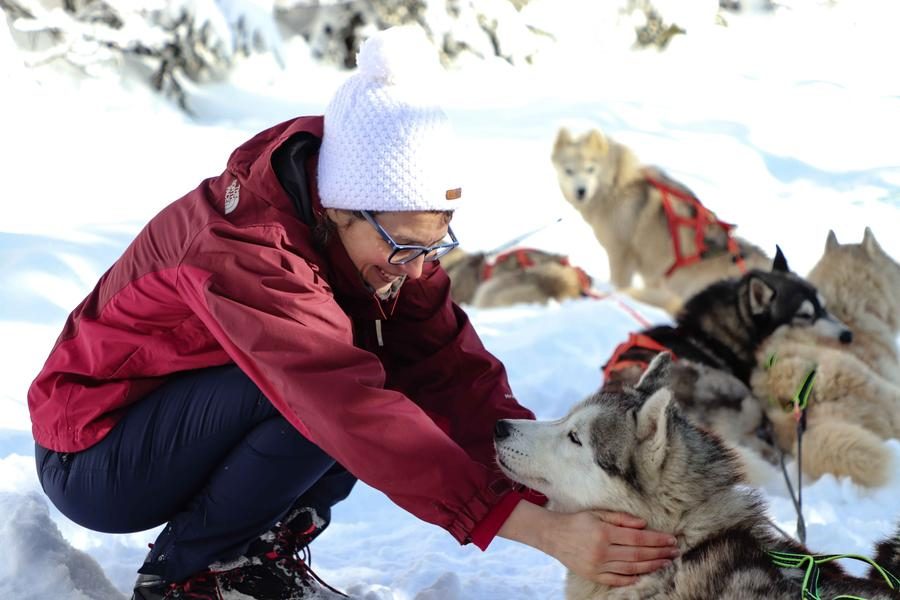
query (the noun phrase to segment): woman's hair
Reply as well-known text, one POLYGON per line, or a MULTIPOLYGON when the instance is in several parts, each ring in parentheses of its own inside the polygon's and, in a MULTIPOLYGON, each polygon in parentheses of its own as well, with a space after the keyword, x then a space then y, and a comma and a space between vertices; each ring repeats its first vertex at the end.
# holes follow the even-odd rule
MULTIPOLYGON (((337 230, 337 224, 328 217, 327 213, 323 213, 322 218, 317 221, 312 230, 312 236, 313 242, 320 250, 325 248, 330 240, 337 230)), ((430 210, 425 212, 432 214, 439 214, 443 216, 444 224, 449 224, 453 214, 453 211, 430 210)), ((365 220, 361 210, 344 211, 349 212, 354 220, 365 220)), ((388 211, 368 211, 373 217, 388 211)))

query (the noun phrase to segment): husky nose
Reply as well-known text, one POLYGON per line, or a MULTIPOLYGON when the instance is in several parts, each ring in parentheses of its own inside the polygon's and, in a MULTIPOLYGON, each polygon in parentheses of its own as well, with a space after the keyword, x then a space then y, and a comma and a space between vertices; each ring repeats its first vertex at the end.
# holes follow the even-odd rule
POLYGON ((845 330, 840 333, 839 340, 842 344, 850 344, 853 339, 853 335, 851 330, 845 330))
POLYGON ((498 420, 495 425, 494 430, 494 436, 495 440, 501 440, 506 438, 510 436, 511 428, 510 424, 505 420, 498 420))
POLYGON ((583 200, 585 197, 586 193, 586 189, 584 188, 578 188, 576 191, 576 195, 578 200, 583 200))

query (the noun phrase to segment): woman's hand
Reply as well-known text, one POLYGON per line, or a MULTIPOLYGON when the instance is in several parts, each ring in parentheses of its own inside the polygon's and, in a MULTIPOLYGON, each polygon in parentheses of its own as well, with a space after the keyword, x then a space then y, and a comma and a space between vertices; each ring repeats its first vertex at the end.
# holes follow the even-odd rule
POLYGON ((525 543, 541 550, 557 559, 570 570, 585 579, 609 586, 624 586, 635 582, 638 575, 649 573, 670 564, 679 553, 675 546, 676 540, 672 535, 642 529, 647 525, 643 520, 626 514, 601 511, 585 511, 577 513, 556 513, 522 500, 518 504, 500 530, 499 535, 525 543))
POLYGON ((573 572, 586 579, 610 586, 622 586, 634 583, 639 575, 649 573, 671 564, 671 559, 678 555, 675 538, 671 535, 642 529, 647 525, 643 520, 623 513, 595 511, 569 514, 558 513, 558 528, 551 535, 546 552, 556 558, 573 572))

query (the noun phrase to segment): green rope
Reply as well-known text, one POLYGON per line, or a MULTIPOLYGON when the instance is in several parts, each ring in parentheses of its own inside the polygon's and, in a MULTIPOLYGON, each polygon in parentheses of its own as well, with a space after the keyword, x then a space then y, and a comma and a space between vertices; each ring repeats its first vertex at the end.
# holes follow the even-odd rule
MULTIPOLYGON (((805 569, 801 591, 801 600, 824 600, 819 593, 819 565, 841 559, 851 559, 863 561, 870 565, 885 581, 891 590, 900 589, 900 579, 879 565, 873 560, 864 556, 852 554, 812 555, 773 551, 769 551, 768 553, 776 567, 794 569, 805 569)), ((835 597, 831 600, 867 600, 856 596, 840 595, 835 597)))
MULTIPOLYGON (((812 391, 815 378, 817 374, 817 365, 813 365, 804 377, 788 404, 783 405, 784 411, 793 411, 798 414, 807 408, 812 391)), ((769 370, 774 367, 777 362, 778 358, 776 354, 772 353, 767 358, 765 362, 765 369, 769 370)), ((775 404, 774 398, 769 399, 770 404, 775 404)))
MULTIPOLYGON (((806 534, 806 528, 802 510, 802 438, 806 428, 806 412, 817 372, 817 365, 813 365, 804 377, 793 396, 787 404, 782 405, 783 410, 792 412, 796 422, 797 450, 797 492, 795 493, 785 466, 784 453, 779 450, 779 457, 786 484, 797 514, 797 536, 801 542, 805 544, 806 534)), ((778 358, 775 352, 766 357, 765 368, 770 370, 777 362, 778 358)), ((770 396, 769 400, 770 406, 777 403, 770 396)))
POLYGON ((791 401, 795 411, 807 409, 809 397, 812 391, 813 384, 817 373, 817 367, 813 366, 804 378, 791 401))

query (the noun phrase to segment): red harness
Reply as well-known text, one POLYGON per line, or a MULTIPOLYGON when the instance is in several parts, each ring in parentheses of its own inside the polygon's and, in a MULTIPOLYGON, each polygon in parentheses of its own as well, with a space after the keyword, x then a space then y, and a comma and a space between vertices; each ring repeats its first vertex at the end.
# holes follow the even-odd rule
MULTIPOLYGON (((517 248, 500 254, 490 261, 486 261, 483 268, 481 277, 482 281, 486 281, 492 277, 495 266, 503 263, 514 258, 520 268, 524 269, 535 266, 536 264, 532 258, 533 253, 542 252, 532 248, 517 248)), ((570 263, 567 257, 562 256, 557 258, 557 262, 564 266, 574 268, 578 277, 583 295, 591 295, 591 279, 584 270, 579 267, 573 267, 570 263)))
POLYGON ((701 261, 708 249, 704 234, 707 227, 711 226, 720 227, 727 237, 727 248, 742 274, 747 270, 738 245, 732 234, 735 226, 719 219, 694 196, 670 185, 648 174, 644 178, 661 193, 663 206, 666 215, 676 261, 666 271, 665 276, 669 277, 679 268, 701 261), (695 252, 685 256, 681 247, 681 241, 678 231, 678 227, 688 227, 694 232, 695 252), (673 197, 678 201, 686 204, 697 214, 693 217, 683 216, 677 212, 673 203, 673 197))
MULTIPOLYGON (((604 382, 609 381, 612 373, 619 371, 631 366, 639 366, 644 370, 649 365, 649 361, 629 359, 623 359, 622 356, 632 349, 636 349, 647 350, 655 353, 664 352, 671 352, 671 350, 663 346, 648 336, 641 333, 630 333, 628 340, 617 346, 611 358, 603 367, 604 382)), ((676 358, 673 352, 672 354, 673 359, 676 358)))

